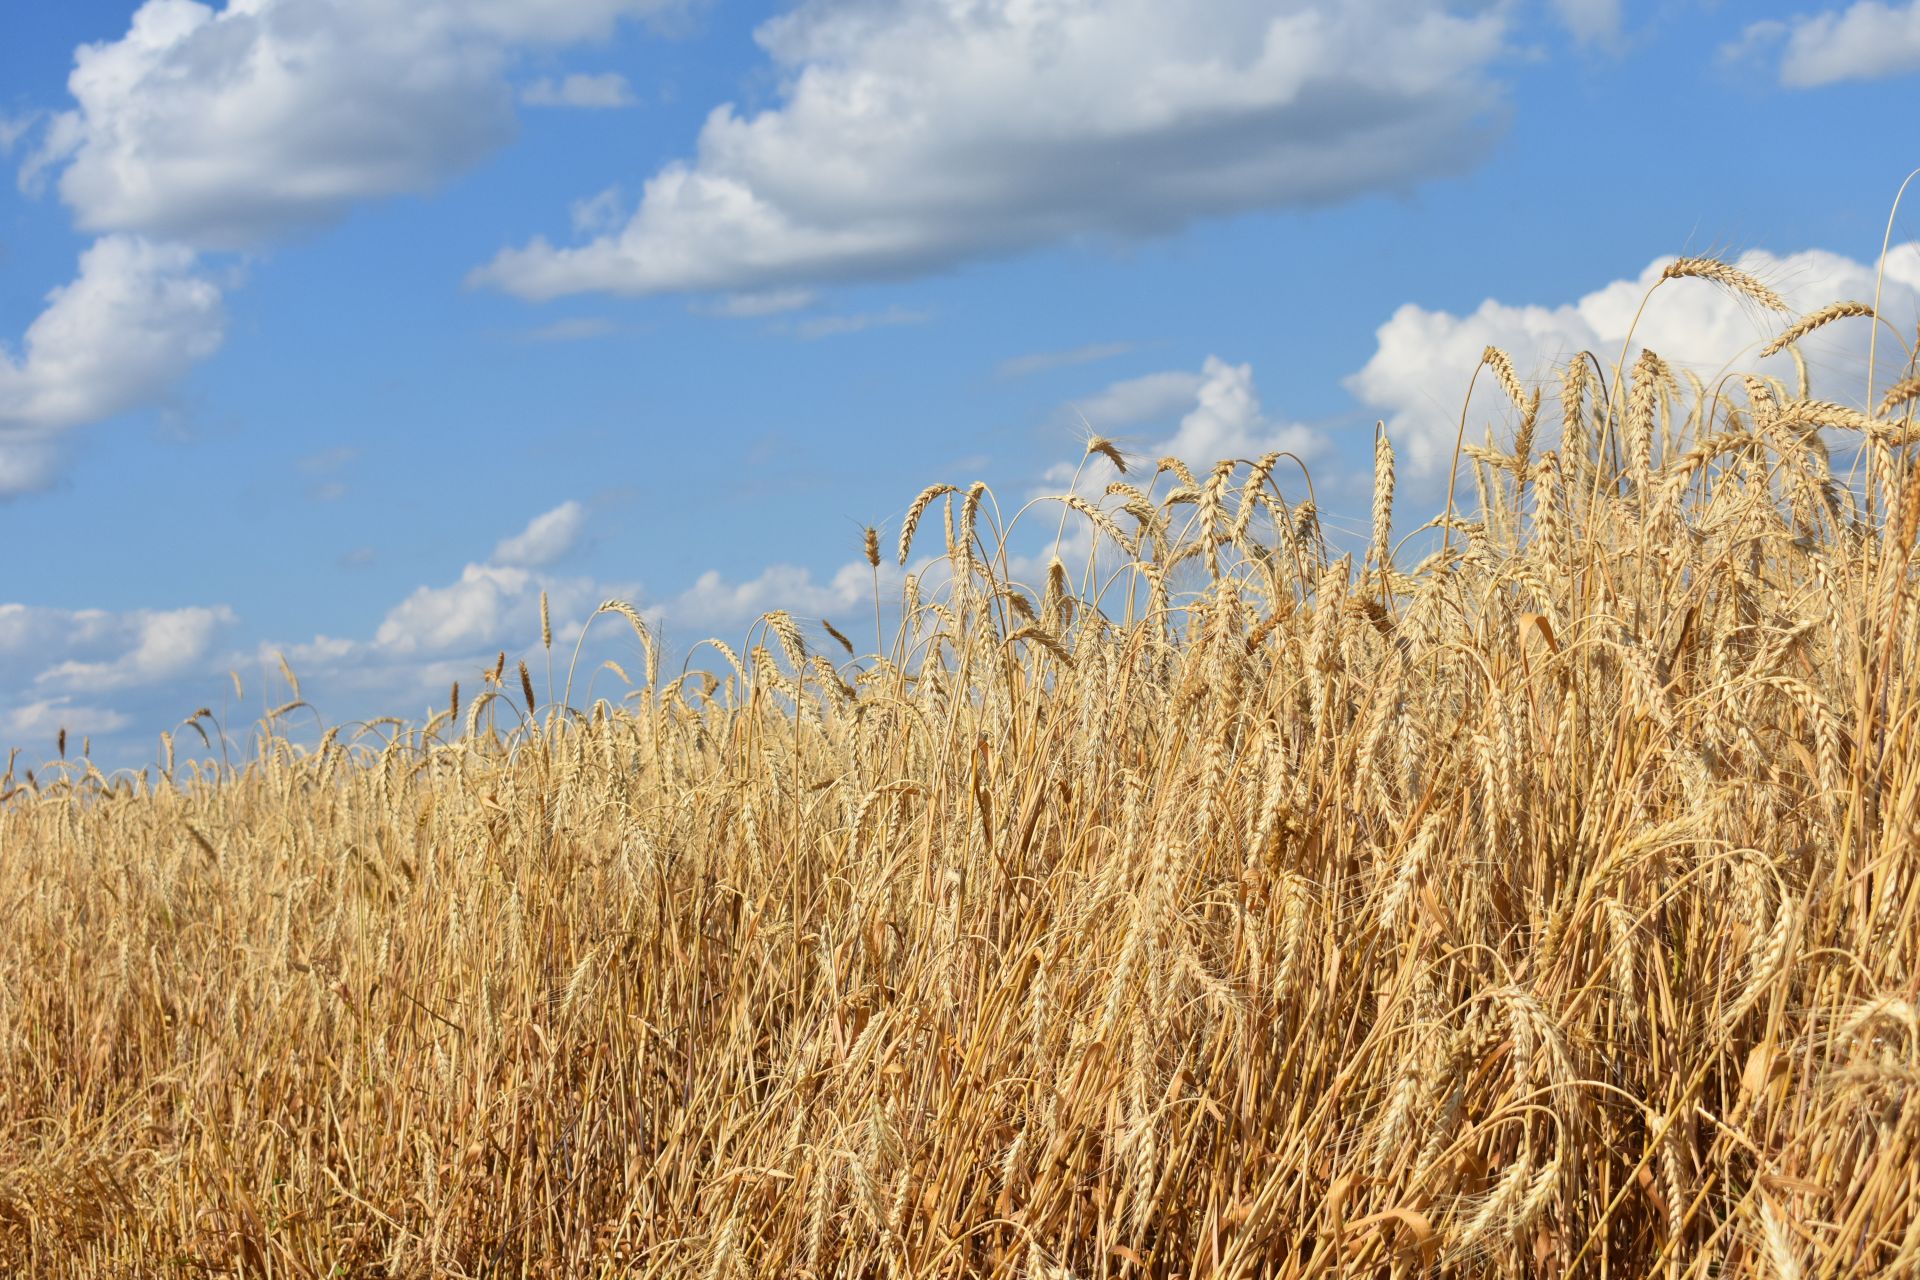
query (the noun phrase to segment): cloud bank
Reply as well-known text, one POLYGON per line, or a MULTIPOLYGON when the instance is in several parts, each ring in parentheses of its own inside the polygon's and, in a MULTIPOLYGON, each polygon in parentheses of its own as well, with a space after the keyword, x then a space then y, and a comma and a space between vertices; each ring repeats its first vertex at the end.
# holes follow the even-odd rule
POLYGON ((841 0, 812 0, 760 26, 755 36, 781 78, 780 106, 746 116, 728 103, 710 113, 691 159, 655 172, 625 223, 564 247, 541 238, 503 251, 472 278, 530 299, 581 293, 746 292, 915 274, 1094 234, 1127 237, 1170 233, 1199 218, 1254 209, 1325 204, 1466 170, 1487 150, 1499 95, 1487 71, 1505 47, 1501 8, 1392 0, 1201 0, 1179 7, 1152 0, 913 0, 885 6, 841 0))

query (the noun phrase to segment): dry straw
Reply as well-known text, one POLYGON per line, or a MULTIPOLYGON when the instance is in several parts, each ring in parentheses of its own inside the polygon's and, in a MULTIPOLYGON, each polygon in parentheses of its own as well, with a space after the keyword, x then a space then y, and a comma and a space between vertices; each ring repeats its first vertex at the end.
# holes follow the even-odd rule
MULTIPOLYGON (((923 490, 900 527, 901 563, 931 503, 959 506, 951 569, 906 576, 895 635, 879 631, 879 533, 862 527, 876 588, 876 645, 830 663, 786 611, 688 652, 668 675, 643 615, 616 600, 647 660, 621 701, 574 708, 572 674, 540 707, 524 660, 515 699, 502 652, 463 707, 458 683, 425 726, 385 718, 308 740, 283 705, 244 740, 205 709, 162 739, 166 769, 106 777, 84 755, 5 771, 0 805, 0 1275, 64 1277, 161 1274, 960 1277, 1909 1276, 1920 1273, 1916 820, 1920 489, 1900 422, 1920 392, 1899 381, 1875 414, 1761 377, 1689 384, 1650 355, 1542 372, 1561 400, 1562 440, 1531 461, 1541 393, 1489 350, 1515 447, 1478 446, 1476 489, 1435 528, 1400 535, 1411 572, 1394 566, 1395 450, 1377 434, 1371 527, 1320 507, 1279 456, 1187 462, 1003 515, 984 486, 923 490), (1073 572, 1020 522, 1059 517, 1087 558, 1073 572), (1864 454, 1892 515, 1842 478, 1864 454)), ((1683 259, 1668 270, 1778 303, 1756 280, 1717 260, 1683 259)), ((1859 309, 1848 303, 1799 320, 1779 349, 1859 309)))

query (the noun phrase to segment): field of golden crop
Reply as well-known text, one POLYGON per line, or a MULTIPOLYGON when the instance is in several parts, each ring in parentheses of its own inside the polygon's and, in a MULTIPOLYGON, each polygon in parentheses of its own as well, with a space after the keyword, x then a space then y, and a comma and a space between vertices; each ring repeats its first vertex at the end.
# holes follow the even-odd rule
MULTIPOLYGON (((504 663, 425 726, 381 723, 299 746, 268 723, 245 760, 106 779, 82 761, 8 773, 0 806, 0 1272, 28 1276, 969 1277, 1900 1276, 1920 1271, 1920 594, 1912 364, 1863 412, 1760 377, 1698 383, 1654 357, 1576 360, 1543 396, 1489 349, 1470 416, 1502 427, 1465 450, 1454 513, 1423 532, 1393 514, 1393 450, 1379 442, 1371 542, 1340 555, 1289 459, 1229 460, 1200 473, 1091 444, 1127 469, 1106 491, 1030 504, 1019 528, 1064 529, 1061 556, 1018 582, 1006 512, 983 487, 928 489, 902 521, 899 560, 925 552, 884 655, 772 613, 734 649, 702 646, 688 675, 658 667, 644 619, 611 603, 592 624, 631 631, 631 697, 574 710, 504 663)), ((1683 259, 1659 288, 1766 289, 1721 263, 1683 259)), ((1794 324, 1882 325, 1882 361, 1907 360, 1899 331, 1852 304, 1794 324)))

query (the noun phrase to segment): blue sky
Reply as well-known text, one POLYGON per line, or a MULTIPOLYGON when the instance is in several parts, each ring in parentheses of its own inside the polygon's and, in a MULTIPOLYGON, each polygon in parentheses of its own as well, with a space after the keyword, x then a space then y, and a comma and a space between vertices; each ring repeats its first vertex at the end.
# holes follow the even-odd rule
MULTIPOLYGON (((1089 424, 1141 451, 1305 451, 1329 510, 1364 512, 1373 422, 1384 419, 1404 461, 1403 511, 1433 502, 1467 376, 1486 341, 1508 346, 1528 377, 1580 346, 1617 345, 1651 268, 1677 252, 1738 256, 1803 309, 1870 289, 1893 190, 1919 159, 1909 125, 1920 96, 1920 4, 1348 0, 812 0, 792 6, 693 0, 72 0, 0 14, 0 327, 0 741, 44 758, 62 725, 110 764, 145 759, 160 731, 247 681, 241 724, 276 694, 263 674, 284 649, 328 721, 438 706, 448 682, 536 644, 538 591, 551 590, 563 636, 603 596, 634 599, 677 641, 739 634, 762 609, 851 618, 870 608, 858 526, 889 528, 923 484, 985 478, 1008 503, 1061 483, 1089 424)), ((1772 321, 1702 285, 1674 285, 1636 338, 1707 371, 1768 335, 1772 321)), ((1809 350, 1823 395, 1860 401, 1864 331, 1809 350)), ((1920 250, 1889 259, 1888 314, 1911 317, 1920 298, 1920 250)))

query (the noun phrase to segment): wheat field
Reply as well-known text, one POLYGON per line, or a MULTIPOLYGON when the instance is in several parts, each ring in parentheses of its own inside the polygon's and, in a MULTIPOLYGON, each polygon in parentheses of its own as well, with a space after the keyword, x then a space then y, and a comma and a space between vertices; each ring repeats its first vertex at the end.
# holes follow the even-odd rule
MULTIPOLYGON (((7 772, 0 808, 0 1270, 20 1276, 931 1277, 1902 1276, 1920 1273, 1920 610, 1914 370, 1900 329, 1861 302, 1779 320, 1781 350, 1824 324, 1875 326, 1890 393, 1862 409, 1819 398, 1807 382, 1732 375, 1707 384, 1647 352, 1622 369, 1599 352, 1530 387, 1489 348, 1463 426, 1460 481, 1438 521, 1394 511, 1394 448, 1378 436, 1371 533, 1341 549, 1291 458, 1230 459, 1196 472, 1094 440, 1074 491, 1009 510, 982 485, 924 491, 900 523, 896 559, 913 565, 894 630, 768 614, 736 649, 715 641, 665 670, 646 618, 612 601, 590 623, 629 636, 628 696, 577 707, 503 658, 425 725, 383 721, 298 742, 285 706, 226 764, 203 714, 147 773, 107 777, 82 759, 7 772)), ((1659 288, 1733 288, 1763 310, 1779 299, 1724 262, 1679 259, 1659 288)))

